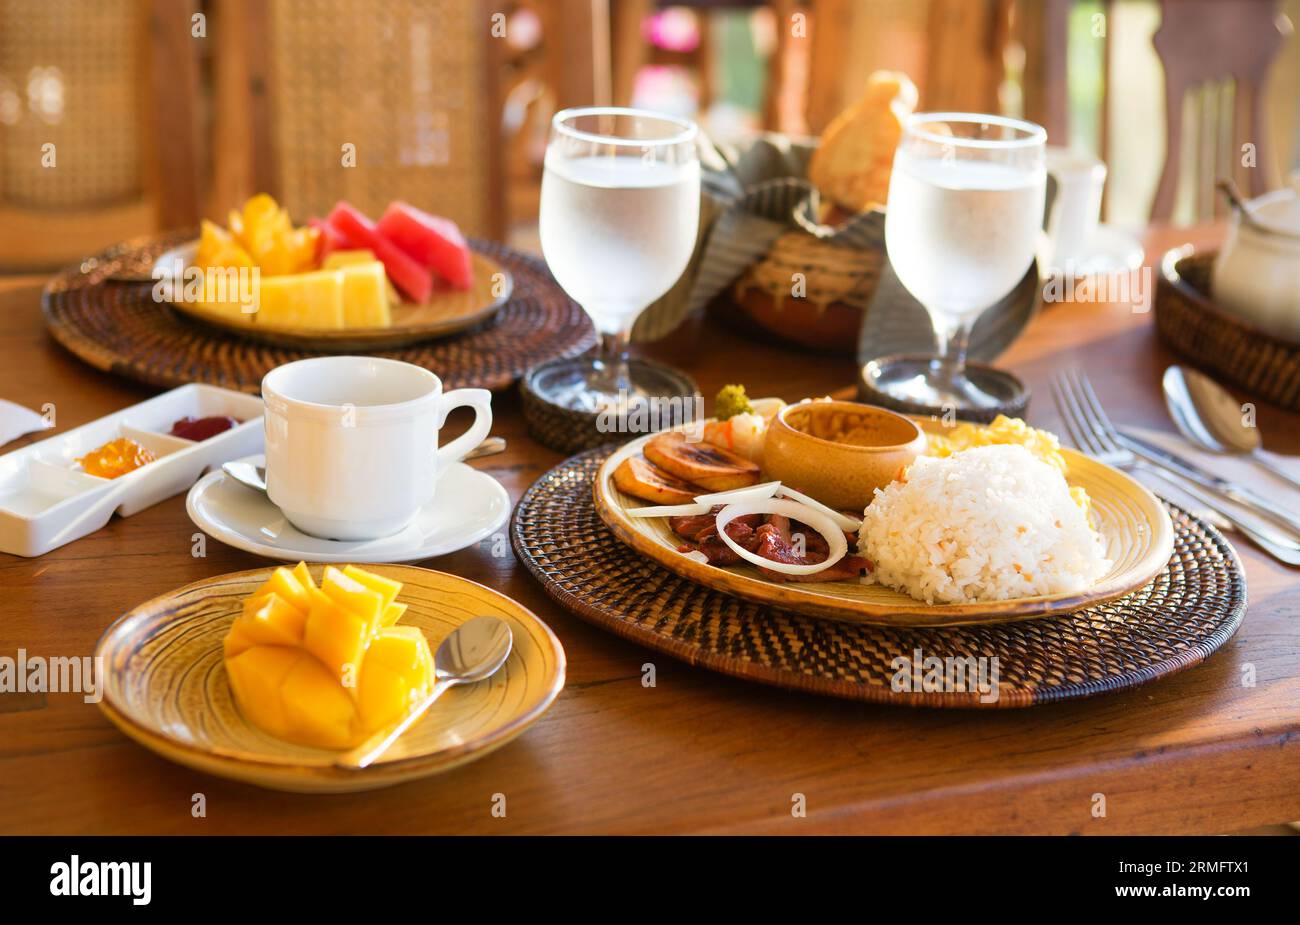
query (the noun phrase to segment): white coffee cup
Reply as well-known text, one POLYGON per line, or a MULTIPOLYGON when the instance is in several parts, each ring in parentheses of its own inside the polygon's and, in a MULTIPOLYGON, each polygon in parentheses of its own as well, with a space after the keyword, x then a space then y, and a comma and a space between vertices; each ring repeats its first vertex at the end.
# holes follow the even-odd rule
POLYGON ((433 501, 439 470, 469 453, 488 435, 492 422, 489 390, 471 388, 443 392, 440 377, 418 366, 396 360, 357 356, 328 356, 301 360, 277 367, 262 379, 268 496, 298 530, 318 537, 341 540, 366 540, 392 535, 404 529, 422 508, 433 501), (475 421, 465 433, 439 448, 439 432, 450 410, 464 405, 475 409, 475 421))
POLYGON ((1047 146, 1045 153, 1046 168, 1055 182, 1055 193, 1049 208, 1046 231, 1050 242, 1051 266, 1061 271, 1071 261, 1080 261, 1087 257, 1087 249, 1098 228, 1107 169, 1104 163, 1086 152, 1058 146, 1047 146))

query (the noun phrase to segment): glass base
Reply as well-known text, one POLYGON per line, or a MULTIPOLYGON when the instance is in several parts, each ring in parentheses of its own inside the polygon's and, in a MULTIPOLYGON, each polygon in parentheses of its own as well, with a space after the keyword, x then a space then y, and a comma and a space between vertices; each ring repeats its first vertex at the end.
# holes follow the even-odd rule
POLYGON ((961 419, 988 421, 1000 413, 1015 417, 1023 415, 1029 397, 1026 387, 1011 374, 980 364, 967 364, 966 375, 954 383, 945 382, 938 359, 932 357, 909 355, 895 355, 870 361, 861 369, 860 390, 863 400, 912 414, 937 415, 953 412, 961 419))
POLYGON ((609 372, 601 359, 588 355, 552 365, 532 380, 531 385, 536 394, 550 403, 565 409, 590 413, 613 412, 620 416, 663 399, 693 399, 695 392, 688 379, 671 367, 645 359, 629 360, 627 389, 611 387, 609 372))
POLYGON ((987 391, 963 373, 948 380, 938 359, 918 368, 892 370, 894 375, 887 379, 879 378, 874 384, 877 389, 901 401, 932 407, 950 406, 956 409, 995 409, 1003 404, 1003 397, 987 391))

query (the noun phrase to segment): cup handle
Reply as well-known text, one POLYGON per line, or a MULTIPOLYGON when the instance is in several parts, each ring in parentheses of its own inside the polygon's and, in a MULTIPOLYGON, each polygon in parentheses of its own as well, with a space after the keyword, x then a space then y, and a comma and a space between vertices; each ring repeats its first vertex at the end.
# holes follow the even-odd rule
POLYGON ((485 389, 473 388, 461 388, 443 394, 438 413, 438 426, 440 431, 449 413, 457 407, 472 407, 475 412, 475 420, 468 430, 450 442, 438 448, 435 461, 439 467, 462 459, 488 436, 492 425, 491 392, 485 389))

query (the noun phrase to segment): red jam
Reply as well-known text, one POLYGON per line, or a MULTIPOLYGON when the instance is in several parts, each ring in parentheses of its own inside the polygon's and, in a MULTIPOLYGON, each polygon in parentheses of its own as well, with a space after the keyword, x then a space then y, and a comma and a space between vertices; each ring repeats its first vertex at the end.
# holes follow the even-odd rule
POLYGON ((175 422, 170 432, 171 436, 198 442, 202 441, 233 428, 240 423, 237 419, 227 416, 211 416, 202 418, 185 417, 175 422))

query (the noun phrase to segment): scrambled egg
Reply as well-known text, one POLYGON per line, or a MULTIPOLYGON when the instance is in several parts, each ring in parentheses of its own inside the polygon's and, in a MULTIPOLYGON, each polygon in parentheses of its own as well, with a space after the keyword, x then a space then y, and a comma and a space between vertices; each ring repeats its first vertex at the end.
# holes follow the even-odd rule
MULTIPOLYGON (((1067 464, 1061 452, 1058 437, 1050 432, 1029 426, 1021 419, 998 415, 989 425, 962 423, 941 434, 929 433, 927 455, 943 458, 970 448, 992 445, 1021 445, 1037 458, 1058 470, 1063 476, 1067 476, 1067 464)), ((1082 487, 1070 486, 1071 495, 1076 504, 1086 512, 1090 510, 1090 498, 1082 487)))

